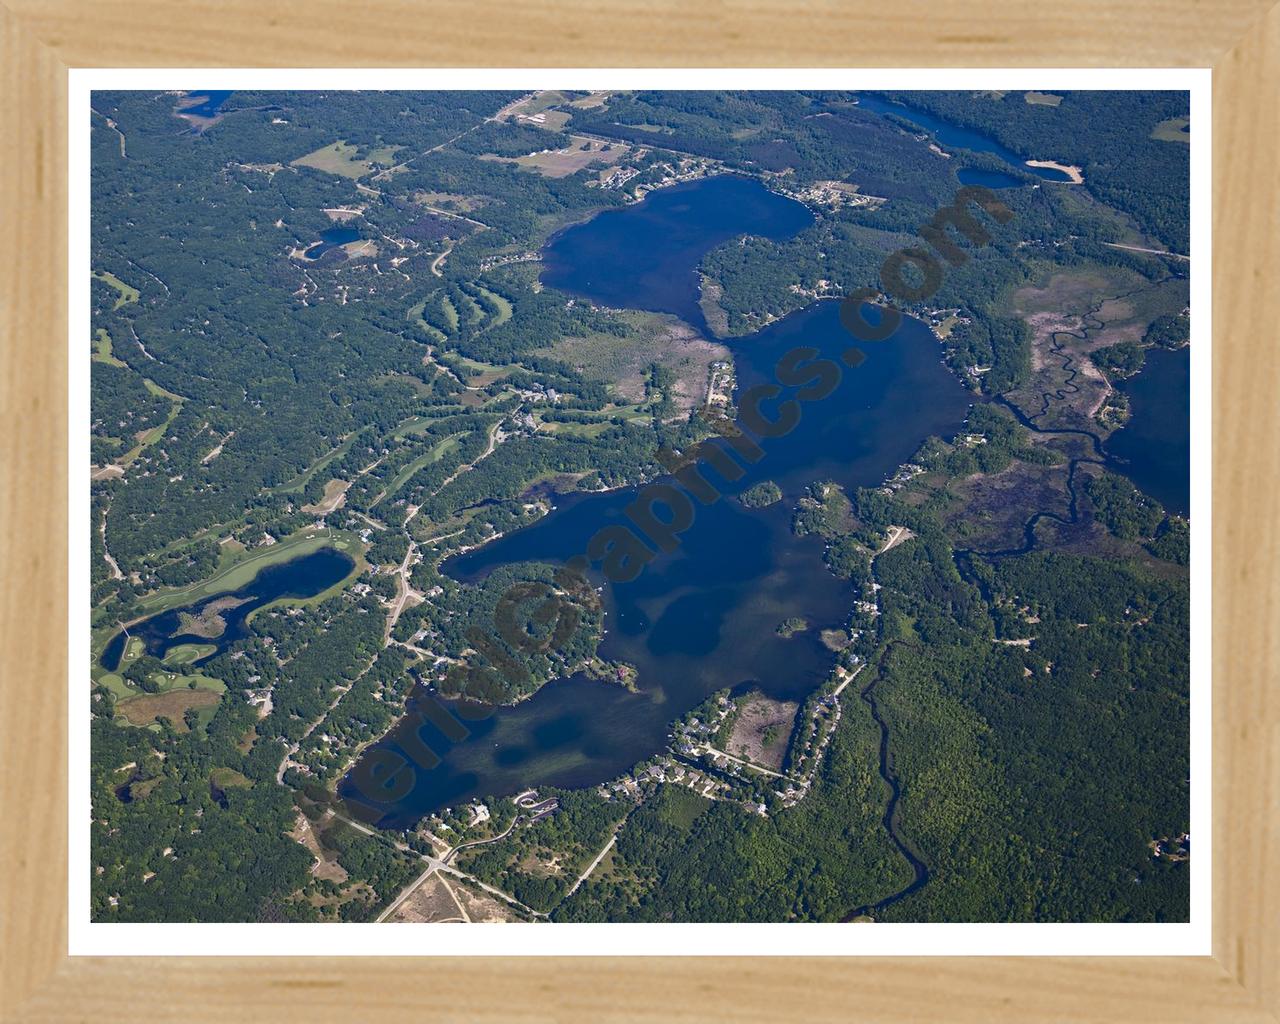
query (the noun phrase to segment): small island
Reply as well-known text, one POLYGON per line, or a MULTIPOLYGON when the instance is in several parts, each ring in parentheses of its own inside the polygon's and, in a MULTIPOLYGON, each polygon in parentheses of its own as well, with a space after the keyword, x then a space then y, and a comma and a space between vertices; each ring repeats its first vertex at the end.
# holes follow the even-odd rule
POLYGON ((179 612, 179 625, 172 635, 191 635, 209 639, 218 639, 225 632, 227 623, 222 613, 245 603, 252 599, 227 596, 209 602, 196 615, 186 611, 179 612))
POLYGON ((750 487, 739 496, 739 501, 746 507, 752 509, 764 508, 780 500, 782 496, 781 490, 777 484, 770 480, 765 480, 750 487))
POLYGON ((804 618, 798 617, 790 617, 785 620, 777 627, 776 631, 777 635, 784 638, 788 638, 809 629, 809 623, 804 618))

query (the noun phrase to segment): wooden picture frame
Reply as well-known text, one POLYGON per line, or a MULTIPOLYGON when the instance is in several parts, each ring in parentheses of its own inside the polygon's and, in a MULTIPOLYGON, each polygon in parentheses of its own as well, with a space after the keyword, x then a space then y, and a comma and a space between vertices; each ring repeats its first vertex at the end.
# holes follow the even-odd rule
POLYGON ((1271 342, 1280 314, 1280 295, 1268 275, 1280 262, 1280 140, 1273 128, 1280 85, 1280 9, 1269 0, 1172 0, 1160 6, 1084 0, 1069 9, 963 0, 941 7, 918 0, 896 5, 682 5, 666 0, 640 7, 609 7, 572 0, 511 10, 498 3, 259 4, 236 0, 198 11, 170 0, 103 5, 76 0, 7 0, 0 8, 0 93, 6 149, 1 195, 11 254, 0 280, 0 566, 0 646, 5 694, 0 740, 0 1002, 4 1020, 386 1019, 405 1014, 460 1020, 918 1020, 1280 1020, 1280 876, 1280 698, 1272 688, 1280 667, 1273 629, 1280 600, 1275 482, 1280 476, 1280 356, 1271 342), (1213 67, 1214 215, 1214 719, 1213 956, 1112 958, 620 959, 71 958, 67 953, 67 198, 67 69, 100 66, 705 66, 1148 66, 1213 67))

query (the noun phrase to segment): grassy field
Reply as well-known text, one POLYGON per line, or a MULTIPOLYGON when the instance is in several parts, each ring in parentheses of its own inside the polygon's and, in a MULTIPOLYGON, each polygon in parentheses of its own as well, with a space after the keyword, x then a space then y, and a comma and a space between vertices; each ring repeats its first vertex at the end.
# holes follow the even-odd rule
POLYGON ((139 290, 127 284, 109 272, 103 271, 93 271, 92 275, 96 278, 105 282, 113 287, 118 292, 118 296, 112 309, 118 309, 128 304, 138 301, 140 294, 139 290))
POLYGON ((424 298, 407 311, 406 317, 409 321, 417 326, 432 339, 438 342, 443 342, 447 340, 446 336, 439 329, 425 321, 422 316, 428 298, 424 298))
POLYGON ((397 425, 388 436, 392 439, 399 439, 406 436, 424 433, 431 429, 435 421, 434 417, 424 416, 413 416, 397 425))
MULTIPOLYGON (((168 717, 177 732, 187 732, 184 716, 187 709, 192 708, 213 710, 221 701, 220 693, 207 688, 183 689, 174 689, 158 694, 143 694, 120 702, 116 707, 117 715, 130 725, 146 727, 155 724, 159 717, 168 717)), ((206 723, 211 714, 199 723, 202 728, 206 723)))
POLYGON ((513 366, 502 366, 471 359, 458 355, 451 356, 451 362, 463 370, 465 383, 473 387, 482 388, 507 375, 512 371, 513 366))
POLYGON ((441 298, 440 307, 451 331, 456 331, 459 325, 459 314, 449 297, 446 295, 441 298))
POLYGON ((411 479, 414 475, 427 465, 440 459, 449 451, 458 444, 458 438, 464 435, 460 433, 444 439, 404 467, 392 480, 385 491, 370 507, 374 507, 382 501, 392 496, 411 479))
POLYGON ((324 493, 320 502, 301 506, 301 511, 311 514, 326 515, 334 511, 343 503, 346 492, 351 482, 337 479, 331 479, 326 483, 324 493))
POLYGON ((217 651, 216 645, 208 644, 189 643, 176 646, 168 651, 164 659, 164 664, 171 666, 182 666, 191 664, 200 659, 217 651))
POLYGON ((476 289, 484 300, 492 305, 494 319, 488 326, 498 326, 508 321, 512 314, 512 307, 510 302, 503 296, 477 285, 476 289))
POLYGON ((593 91, 589 95, 570 101, 567 106, 579 109, 590 109, 600 107, 606 104, 611 93, 608 91, 593 91))
POLYGON ((618 315, 634 329, 628 337, 620 338, 608 333, 566 338, 539 353, 564 361, 588 379, 606 383, 618 401, 632 406, 646 399, 646 381, 650 366, 656 362, 671 370, 676 379, 672 397, 680 409, 687 411, 704 400, 712 362, 732 359, 726 346, 702 340, 695 332, 669 317, 656 314, 627 311, 618 315))
POLYGON ((362 177, 371 171, 373 162, 386 164, 392 161, 396 147, 386 146, 370 151, 367 158, 361 160, 358 147, 340 140, 291 161, 292 165, 309 167, 324 172, 352 179, 362 177))
POLYGON ((180 396, 170 392, 156 384, 148 378, 144 378, 143 382, 148 391, 157 396, 168 398, 173 404, 165 421, 143 434, 138 440, 138 444, 115 462, 121 466, 128 466, 147 448, 157 443, 165 434, 180 411, 185 400, 180 396))
POLYGON ((514 121, 520 115, 528 116, 546 111, 550 108, 562 104, 569 98, 567 94, 558 90, 542 90, 524 102, 513 108, 508 112, 514 121))
POLYGON ((273 489, 273 493, 294 493, 303 491, 314 475, 322 470, 333 461, 345 455, 350 448, 356 437, 354 433, 349 435, 336 447, 318 460, 296 477, 273 489))
POLYGON ((443 209, 451 212, 470 213, 484 206, 488 201, 486 197, 455 193, 432 191, 422 191, 414 193, 413 200, 421 205, 443 209))
POLYGON ((727 747, 727 753, 780 772, 798 709, 796 702, 781 702, 757 693, 741 700, 739 709, 727 747))
POLYGON ((1166 120, 1157 124, 1151 133, 1150 138, 1165 141, 1190 142, 1189 118, 1180 117, 1166 120))
MULTIPOLYGON (((151 679, 160 689, 155 693, 143 693, 127 682, 118 673, 105 673, 96 681, 107 687, 117 698, 116 713, 117 721, 136 726, 154 726, 157 716, 169 717, 180 731, 184 731, 183 714, 187 708, 193 707, 208 711, 207 715, 202 714, 201 727, 208 721, 226 689, 224 681, 196 672, 188 673, 163 671, 152 674, 151 679)), ((178 651, 199 645, 183 645, 178 651)), ((172 651, 166 663, 172 660, 172 651)))
POLYGON ((139 692, 128 684, 119 673, 104 673, 94 681, 107 687, 118 701, 137 696, 139 692))
POLYGON ((561 435, 584 437, 595 437, 605 432, 612 425, 606 420, 594 423, 582 423, 538 420, 538 429, 544 432, 561 435))
POLYGON ((501 157, 495 154, 483 154, 480 159, 514 163, 523 168, 536 171, 548 177, 557 178, 566 177, 594 163, 611 164, 622 158, 628 151, 628 147, 619 143, 613 143, 608 151, 604 150, 606 143, 580 136, 568 135, 565 147, 561 149, 529 154, 516 158, 501 157))
POLYGON ((209 780, 212 785, 222 790, 235 787, 247 788, 252 786, 252 781, 241 773, 233 769, 222 767, 214 769, 210 774, 209 780))
POLYGON ((112 340, 105 328, 97 328, 92 360, 116 367, 124 367, 128 365, 113 355, 112 340))

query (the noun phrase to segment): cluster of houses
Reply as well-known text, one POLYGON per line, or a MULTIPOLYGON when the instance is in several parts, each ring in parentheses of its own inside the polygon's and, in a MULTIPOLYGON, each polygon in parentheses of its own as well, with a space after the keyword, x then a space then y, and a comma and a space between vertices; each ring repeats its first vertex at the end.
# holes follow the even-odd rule
POLYGON ((602 189, 622 189, 628 182, 641 173, 639 169, 627 166, 614 168, 602 174, 598 187, 602 189))
MULTIPOLYGON (((675 164, 667 162, 654 165, 655 168, 663 168, 664 174, 658 181, 642 183, 634 188, 632 195, 635 200, 641 199, 644 195, 653 190, 718 173, 724 168, 717 162, 701 158, 688 157, 677 160, 675 164)), ((644 155, 638 151, 637 156, 644 155)))
POLYGON ((733 363, 726 360, 717 360, 710 364, 706 401, 705 405, 727 409, 731 406, 736 382, 733 363))
POLYGON ((879 489, 882 494, 892 494, 904 487, 909 481, 925 472, 924 467, 914 463, 905 463, 899 467, 895 474, 879 489))
POLYGON ((541 260, 541 253, 534 251, 527 251, 521 253, 500 255, 488 257, 482 260, 479 265, 480 271, 487 271, 502 266, 525 262, 537 262, 541 260))
POLYGON ((787 189, 779 187, 776 181, 772 185, 785 194, 807 205, 823 207, 835 211, 846 207, 857 208, 877 209, 889 200, 885 198, 861 193, 857 185, 846 182, 845 181, 816 181, 806 186, 787 189))

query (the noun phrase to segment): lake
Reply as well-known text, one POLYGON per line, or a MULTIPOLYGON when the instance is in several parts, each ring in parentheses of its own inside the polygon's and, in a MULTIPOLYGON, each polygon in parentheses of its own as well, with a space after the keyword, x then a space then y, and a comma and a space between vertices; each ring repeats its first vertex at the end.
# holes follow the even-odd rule
POLYGON ((1052 168, 1026 167, 1026 159, 1043 159, 1038 155, 1021 157, 984 134, 958 126, 920 110, 875 96, 858 94, 858 106, 879 114, 892 114, 909 121, 925 129, 944 147, 954 147, 994 155, 1023 172, 1033 174, 1047 181, 1064 182, 1072 180, 1069 174, 1052 168))
POLYGON ((1021 186, 1025 184, 1024 180, 1007 173, 976 168, 961 168, 956 173, 957 178, 963 185, 977 185, 993 189, 1000 189, 1021 186))
POLYGON ((192 98, 199 98, 202 102, 196 105, 182 108, 182 113, 204 118, 212 118, 216 115, 227 98, 232 94, 232 90, 197 90, 187 94, 192 98))
POLYGON ((756 180, 732 175, 721 175, 652 191, 637 205, 598 214, 587 224, 568 228, 552 237, 543 253, 542 283, 606 306, 673 313, 705 333, 707 329, 699 303, 700 284, 697 269, 704 255, 731 238, 745 233, 777 240, 793 236, 814 221, 806 206, 764 188, 756 180))
POLYGON ((357 229, 348 227, 333 227, 320 232, 320 240, 307 247, 304 253, 306 259, 315 260, 329 250, 361 239, 361 234, 357 229))
POLYGON ((236 590, 218 594, 187 605, 159 613, 131 626, 114 637, 106 646, 101 661, 108 671, 117 671, 125 648, 126 636, 139 637, 144 641, 146 653, 162 659, 175 646, 191 643, 212 645, 217 649, 192 663, 198 665, 226 649, 231 643, 248 635, 247 619, 253 611, 280 598, 304 599, 320 593, 342 580, 354 566, 354 560, 335 548, 322 548, 314 552, 264 569, 248 584, 236 590), (226 623, 225 631, 215 639, 181 632, 181 613, 188 613, 197 617, 208 604, 229 599, 244 602, 220 612, 226 623))
MULTIPOLYGON (((639 693, 581 676, 553 682, 517 706, 492 709, 467 724, 468 735, 456 743, 428 724, 418 734, 442 760, 437 766, 417 769, 414 788, 404 800, 370 808, 384 826, 406 825, 428 813, 475 796, 507 794, 541 784, 582 787, 608 780, 665 746, 669 724, 718 689, 754 686, 775 697, 802 699, 829 676, 835 657, 819 642, 819 630, 844 626, 852 609, 853 590, 824 569, 822 539, 794 537, 790 511, 809 483, 831 479, 849 488, 878 485, 915 452, 926 436, 952 434, 964 423, 971 396, 941 362, 941 345, 923 323, 906 317, 896 334, 885 342, 863 344, 867 358, 857 369, 845 369, 837 391, 807 405, 795 431, 762 444, 766 455, 728 488, 731 495, 765 478, 779 483, 785 498, 766 509, 749 510, 731 496, 699 509, 675 551, 655 558, 635 582, 605 586, 602 656, 637 668, 639 693), (785 640, 775 632, 784 618, 807 619, 812 629, 785 640)), ((712 246, 747 230, 783 238, 810 223, 807 210, 745 178, 712 178, 655 192, 634 207, 604 213, 559 235, 551 244, 557 255, 544 279, 603 304, 672 312, 702 326, 696 299, 696 263, 712 246), (666 231, 675 238, 675 253, 661 251, 666 231)), ((562 496, 556 509, 538 522, 446 562, 442 570, 457 579, 474 581, 501 565, 534 560, 559 563, 585 551, 588 540, 602 526, 619 521, 638 489, 562 496)), ((773 379, 773 366, 783 353, 807 345, 836 360, 852 341, 839 321, 837 301, 820 301, 748 337, 731 339, 740 390, 773 379)), ((417 721, 402 723, 378 747, 403 752, 417 721)), ((348 776, 340 792, 369 804, 348 776)), ((427 693, 414 698, 427 708, 437 700, 427 693)))
POLYGON ((1142 371, 1121 385, 1130 402, 1130 418, 1124 427, 1112 434, 1105 444, 1110 469, 1126 476, 1143 492, 1157 499, 1169 513, 1189 515, 1190 467, 1190 347, 1174 350, 1155 348, 1147 350, 1142 371))

